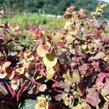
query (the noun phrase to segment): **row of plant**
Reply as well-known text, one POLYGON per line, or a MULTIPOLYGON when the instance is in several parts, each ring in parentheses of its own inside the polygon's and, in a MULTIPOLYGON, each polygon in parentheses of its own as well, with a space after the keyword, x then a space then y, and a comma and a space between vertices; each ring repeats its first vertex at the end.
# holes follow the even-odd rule
MULTIPOLYGON (((21 29, 25 28, 30 27, 34 25, 37 25, 43 27, 43 29, 47 30, 48 28, 49 30, 52 29, 50 30, 57 29, 61 29, 65 24, 65 19, 61 18, 54 17, 50 17, 46 15, 40 15, 36 13, 34 14, 28 13, 24 13, 22 14, 18 15, 20 14, 15 15, 11 14, 9 15, 4 15, 1 20, 1 21, 5 23, 6 22, 17 22, 15 23, 21 27, 19 28, 23 28, 21 29)), ((4 13, 6 14, 6 12, 4 13)))
POLYGON ((108 109, 109 103, 109 39, 104 36, 106 23, 105 21, 100 22, 94 18, 88 18, 86 14, 84 9, 79 10, 81 11, 76 11, 75 7, 71 5, 66 11, 64 15, 65 19, 67 20, 65 28, 62 30, 53 31, 49 34, 37 27, 33 27, 29 29, 22 32, 20 29, 20 27, 13 23, 6 23, 1 25, 0 34, 0 109, 16 109, 20 108, 43 109, 100 109, 108 109))

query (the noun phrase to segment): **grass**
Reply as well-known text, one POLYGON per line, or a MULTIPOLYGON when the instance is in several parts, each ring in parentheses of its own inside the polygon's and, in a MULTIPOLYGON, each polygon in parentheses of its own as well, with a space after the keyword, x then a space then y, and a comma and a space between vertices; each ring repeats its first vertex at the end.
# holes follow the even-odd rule
POLYGON ((22 28, 23 28, 35 25, 40 25, 45 27, 49 29, 57 29, 62 28, 65 24, 65 20, 64 19, 56 18, 55 18, 44 16, 39 15, 35 13, 36 14, 27 14, 25 13, 21 15, 17 15, 10 17, 12 18, 6 17, 5 17, 1 19, 3 23, 4 22, 8 22, 7 21, 11 22, 15 22, 17 24, 22 28))

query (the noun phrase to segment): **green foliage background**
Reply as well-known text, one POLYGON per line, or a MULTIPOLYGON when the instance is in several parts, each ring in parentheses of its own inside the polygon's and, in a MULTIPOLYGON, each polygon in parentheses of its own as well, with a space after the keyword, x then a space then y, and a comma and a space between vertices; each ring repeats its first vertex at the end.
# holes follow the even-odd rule
MULTIPOLYGON (((12 11, 14 10, 14 12, 32 12, 45 13, 59 15, 63 15, 67 7, 71 5, 72 4, 76 5, 79 10, 81 7, 86 9, 88 14, 89 13, 91 12, 89 11, 93 11, 96 7, 98 3, 98 0, 0 0, 0 7, 3 8, 4 8, 9 11, 9 10, 12 11)), ((104 11, 104 16, 105 18, 109 18, 109 3, 107 7, 104 11)))

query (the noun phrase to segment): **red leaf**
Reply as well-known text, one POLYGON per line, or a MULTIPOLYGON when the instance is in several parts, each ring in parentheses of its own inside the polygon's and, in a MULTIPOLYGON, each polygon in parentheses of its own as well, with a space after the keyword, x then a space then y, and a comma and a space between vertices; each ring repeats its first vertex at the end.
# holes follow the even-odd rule
POLYGON ((69 90, 69 86, 65 83, 55 83, 51 86, 57 88, 61 88, 69 90))
POLYGON ((93 95, 87 95, 86 97, 86 101, 93 106, 96 107, 100 102, 99 96, 97 92, 93 92, 93 95))
POLYGON ((100 73, 99 72, 98 77, 96 81, 96 84, 101 83, 107 75, 105 74, 107 73, 100 73))
POLYGON ((12 89, 11 85, 5 82, 5 84, 8 90, 11 94, 13 98, 16 96, 16 92, 12 89))
POLYGON ((18 92, 17 95, 17 101, 19 101, 21 96, 23 93, 23 92, 27 90, 30 84, 30 81, 26 81, 25 83, 18 92))
POLYGON ((91 104, 91 105, 96 107, 98 104, 97 100, 95 100, 97 99, 92 96, 90 96, 88 95, 86 99, 89 104, 91 104))

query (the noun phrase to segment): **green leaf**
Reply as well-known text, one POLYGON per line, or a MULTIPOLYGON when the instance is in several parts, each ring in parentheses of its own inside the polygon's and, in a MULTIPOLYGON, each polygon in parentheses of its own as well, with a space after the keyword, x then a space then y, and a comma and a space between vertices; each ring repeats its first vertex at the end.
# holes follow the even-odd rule
POLYGON ((73 72, 72 75, 74 81, 76 82, 80 82, 80 76, 79 72, 73 72))
POLYGON ((23 105, 22 109, 34 109, 35 108, 36 100, 33 100, 29 99, 27 100, 26 100, 24 105, 23 105))
POLYGON ((51 68, 55 66, 57 63, 57 57, 52 53, 48 54, 47 53, 45 57, 43 57, 43 61, 45 65, 47 68, 51 68))
POLYGON ((53 68, 49 68, 48 70, 47 68, 46 77, 48 80, 52 79, 55 73, 55 70, 53 68))
POLYGON ((48 52, 42 47, 44 46, 40 44, 37 48, 37 52, 40 57, 44 57, 48 52))

